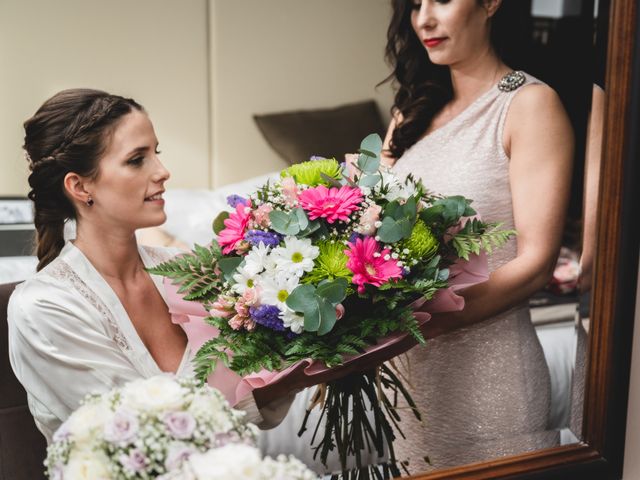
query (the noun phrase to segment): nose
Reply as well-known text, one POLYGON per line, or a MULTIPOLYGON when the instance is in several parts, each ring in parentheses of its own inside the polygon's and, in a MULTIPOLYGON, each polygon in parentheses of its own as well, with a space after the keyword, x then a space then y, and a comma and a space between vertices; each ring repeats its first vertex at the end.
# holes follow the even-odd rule
POLYGON ((157 183, 161 183, 165 182, 170 178, 171 174, 156 155, 156 164, 155 170, 153 176, 153 181, 157 183))
POLYGON ((416 23, 419 28, 429 29, 433 29, 436 24, 436 19, 434 13, 433 2, 430 0, 423 0, 418 11, 416 19, 416 23))

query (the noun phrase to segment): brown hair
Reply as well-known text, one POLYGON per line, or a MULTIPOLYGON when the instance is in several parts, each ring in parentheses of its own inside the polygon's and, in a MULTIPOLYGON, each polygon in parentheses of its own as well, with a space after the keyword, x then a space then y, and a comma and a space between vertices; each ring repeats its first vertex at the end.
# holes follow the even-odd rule
MULTIPOLYGON (((392 113, 401 113, 402 120, 393 131, 390 147, 391 156, 397 159, 423 135, 430 125, 433 119, 454 96, 449 67, 432 63, 424 47, 415 33, 411 24, 412 2, 408 0, 391 0, 392 8, 392 17, 387 31, 386 60, 392 68, 392 73, 385 81, 393 81, 396 91, 392 113)), ((516 57, 523 41, 521 33, 527 31, 521 27, 527 16, 527 2, 505 0, 491 19, 491 45, 504 62, 515 68, 520 68, 521 64, 516 57)), ((479 5, 483 4, 485 0, 476 0, 479 5)))
POLYGON ((67 220, 77 218, 75 207, 65 194, 64 179, 67 173, 73 172, 81 176, 96 178, 98 171, 98 163, 108 144, 109 137, 119 120, 133 110, 143 111, 143 107, 133 100, 101 91, 88 89, 69 89, 58 93, 46 101, 24 124, 25 133, 24 148, 31 173, 28 179, 31 189, 28 196, 34 203, 34 222, 36 230, 36 253, 39 259, 38 272, 57 257, 64 245, 64 225, 67 220))

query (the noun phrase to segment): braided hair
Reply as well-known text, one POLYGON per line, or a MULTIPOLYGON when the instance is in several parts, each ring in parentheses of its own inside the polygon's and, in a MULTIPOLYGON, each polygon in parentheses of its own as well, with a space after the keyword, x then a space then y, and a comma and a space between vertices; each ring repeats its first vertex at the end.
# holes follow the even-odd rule
POLYGON ((58 256, 64 245, 64 225, 67 220, 77 218, 75 207, 65 193, 64 178, 71 171, 83 177, 97 178, 98 173, 98 162, 107 147, 110 135, 121 118, 135 109, 143 112, 143 107, 133 100, 97 90, 85 89, 70 89, 59 92, 44 103, 33 116, 24 122, 25 138, 23 147, 31 172, 28 179, 31 190, 27 195, 34 204, 34 222, 36 230, 36 252, 39 262, 37 268, 38 272, 58 256))

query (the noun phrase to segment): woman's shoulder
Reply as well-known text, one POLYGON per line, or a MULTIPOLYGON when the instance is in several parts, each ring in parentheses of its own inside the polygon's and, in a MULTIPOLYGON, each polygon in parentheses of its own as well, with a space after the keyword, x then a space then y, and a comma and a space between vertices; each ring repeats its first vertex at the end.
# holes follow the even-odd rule
POLYGON ((551 114, 564 114, 564 109, 561 99, 555 90, 547 84, 530 75, 526 74, 527 81, 521 86, 513 91, 513 95, 509 107, 509 113, 507 121, 514 124, 519 124, 524 121, 529 121, 545 117, 551 114))

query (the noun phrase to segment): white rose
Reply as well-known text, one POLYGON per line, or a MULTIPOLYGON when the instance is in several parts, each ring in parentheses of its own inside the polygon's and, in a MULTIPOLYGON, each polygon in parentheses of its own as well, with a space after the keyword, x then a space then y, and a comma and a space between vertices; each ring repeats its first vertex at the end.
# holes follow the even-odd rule
POLYGON ((140 380, 136 380, 127 384, 122 390, 121 399, 123 405, 132 409, 151 411, 174 410, 180 408, 184 402, 187 392, 172 376, 166 375, 159 375, 146 379, 140 380))
POLYGON ((262 462, 260 454, 256 448, 241 444, 229 444, 223 447, 209 451, 203 454, 194 454, 189 458, 188 463, 197 480, 257 480, 261 478, 261 472, 262 462))
POLYGON ((102 433, 104 424, 110 420, 113 416, 114 412, 112 412, 106 399, 101 398, 99 401, 92 401, 83 405, 73 413, 65 423, 67 431, 70 433, 72 439, 78 443, 85 443, 95 440, 102 433))
POLYGON ((111 476, 108 469, 108 459, 102 452, 85 449, 71 451, 68 463, 64 469, 63 478, 66 480, 110 480, 111 476))

